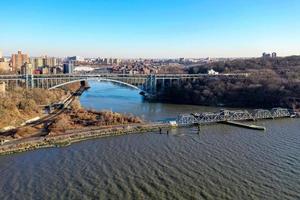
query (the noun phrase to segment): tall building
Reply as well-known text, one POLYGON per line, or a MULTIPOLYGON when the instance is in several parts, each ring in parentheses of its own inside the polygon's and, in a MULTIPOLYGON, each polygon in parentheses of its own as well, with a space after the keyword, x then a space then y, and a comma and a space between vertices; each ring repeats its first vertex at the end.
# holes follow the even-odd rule
POLYGON ((277 57, 277 53, 275 52, 272 53, 272 58, 276 58, 277 57))
POLYGON ((46 57, 45 60, 45 66, 52 67, 57 66, 58 65, 58 61, 57 58, 53 57, 46 57))
POLYGON ((74 71, 74 62, 70 61, 69 62, 64 64, 63 67, 63 73, 66 74, 72 74, 74 71))
POLYGON ((41 57, 37 58, 34 58, 34 62, 32 63, 34 67, 35 68, 39 68, 44 66, 43 59, 44 58, 39 58, 41 57))
POLYGON ((12 71, 17 72, 21 70, 21 65, 22 67, 25 63, 29 63, 29 58, 27 54, 22 54, 21 50, 20 52, 19 50, 17 54, 13 54, 12 53, 11 62, 12 71))
POLYGON ((108 64, 109 60, 106 58, 104 58, 103 63, 104 64, 108 64))
POLYGON ((113 59, 113 64, 119 65, 121 62, 121 60, 117 58, 115 59, 113 59))
POLYGON ((113 64, 113 59, 111 58, 108 59, 108 63, 109 65, 113 64))

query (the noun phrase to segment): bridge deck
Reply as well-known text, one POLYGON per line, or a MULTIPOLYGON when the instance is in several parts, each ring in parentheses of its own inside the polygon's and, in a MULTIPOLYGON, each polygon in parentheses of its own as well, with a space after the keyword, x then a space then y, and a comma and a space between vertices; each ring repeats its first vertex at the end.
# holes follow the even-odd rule
POLYGON ((5 82, 8 87, 14 87, 39 88, 52 89, 66 85, 71 83, 76 82, 87 80, 96 80, 109 81, 118 83, 122 84, 142 90, 150 94, 154 94, 159 90, 165 87, 170 86, 175 83, 179 85, 181 81, 199 79, 204 77, 213 78, 229 78, 237 79, 246 77, 250 74, 245 73, 219 74, 215 75, 203 74, 142 74, 128 74, 106 73, 97 74, 87 73, 75 73, 73 74, 44 74, 40 75, 36 74, 14 75, 0 75, 0 82, 5 82))

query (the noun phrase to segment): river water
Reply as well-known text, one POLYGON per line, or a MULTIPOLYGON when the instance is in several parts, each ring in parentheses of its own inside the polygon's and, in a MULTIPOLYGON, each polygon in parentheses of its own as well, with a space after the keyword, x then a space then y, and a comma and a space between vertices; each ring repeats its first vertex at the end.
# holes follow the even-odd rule
MULTIPOLYGON (((173 130, 169 135, 156 133, 142 134, 103 138, 81 142, 67 147, 43 149, 12 155, 0 157, 0 199, 147 199, 236 199, 240 200, 249 199, 300 199, 300 128, 299 119, 285 119, 273 121, 265 121, 259 122, 267 127, 267 132, 262 132, 223 125, 204 126, 199 134, 194 128, 173 130)), ((183 112, 215 110, 217 109, 197 106, 151 103, 143 102, 137 91, 107 83, 90 82, 92 88, 81 97, 81 104, 87 108, 112 110, 117 112, 132 113, 141 116, 146 120, 155 120, 170 119, 183 112)))

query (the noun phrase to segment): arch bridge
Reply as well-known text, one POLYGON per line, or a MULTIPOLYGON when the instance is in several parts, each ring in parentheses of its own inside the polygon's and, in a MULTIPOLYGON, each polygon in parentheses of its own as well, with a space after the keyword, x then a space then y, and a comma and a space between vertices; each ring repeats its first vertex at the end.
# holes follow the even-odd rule
POLYGON ((224 78, 230 77, 231 78, 242 78, 248 75, 246 74, 221 74, 217 75, 197 74, 155 74, 149 75, 139 74, 135 75, 125 74, 118 74, 111 73, 107 74, 63 74, 25 75, 0 75, 0 82, 5 82, 9 88, 10 87, 19 86, 29 88, 37 88, 52 89, 56 88, 72 83, 76 82, 93 80, 106 81, 121 84, 137 89, 144 91, 150 94, 154 94, 155 93, 166 86, 170 86, 173 84, 180 84, 180 81, 188 79, 197 79, 205 77, 224 78))

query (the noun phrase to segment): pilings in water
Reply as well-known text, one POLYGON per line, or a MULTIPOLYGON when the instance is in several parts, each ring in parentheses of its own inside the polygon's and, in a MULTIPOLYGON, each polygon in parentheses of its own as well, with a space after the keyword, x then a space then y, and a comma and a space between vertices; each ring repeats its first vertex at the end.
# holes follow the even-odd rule
POLYGON ((197 126, 198 132, 196 133, 200 134, 201 130, 201 124, 197 124, 197 126))
MULTIPOLYGON (((163 134, 163 131, 161 127, 159 129, 159 133, 162 134, 163 134)), ((167 129, 166 132, 167 135, 169 135, 169 129, 167 129)))

